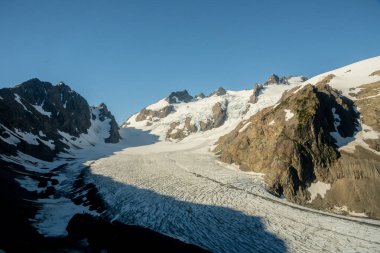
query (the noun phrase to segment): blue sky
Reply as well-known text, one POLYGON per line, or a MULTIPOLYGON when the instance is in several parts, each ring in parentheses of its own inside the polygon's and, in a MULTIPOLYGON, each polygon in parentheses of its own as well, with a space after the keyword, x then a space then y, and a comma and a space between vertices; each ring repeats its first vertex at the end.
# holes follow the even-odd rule
POLYGON ((380 0, 286 0, 245 1, 231 0, 153 0, 149 1, 63 0, 0 0, 0 87, 10 87, 34 77, 54 83, 63 81, 81 94, 92 104, 106 103, 120 123, 133 113, 176 90, 188 89, 191 94, 202 92, 208 93, 220 86, 233 90, 252 88, 254 83, 264 81, 270 74, 310 76, 363 59, 380 55, 380 0))

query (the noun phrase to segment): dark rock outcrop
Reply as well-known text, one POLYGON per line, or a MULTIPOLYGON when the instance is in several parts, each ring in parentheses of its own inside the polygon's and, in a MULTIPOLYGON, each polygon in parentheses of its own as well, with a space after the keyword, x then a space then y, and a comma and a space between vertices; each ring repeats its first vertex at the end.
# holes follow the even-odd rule
POLYGON ((116 143, 120 141, 121 137, 119 133, 119 127, 115 119, 114 115, 108 110, 107 106, 103 103, 101 103, 98 107, 100 111, 100 115, 99 116, 101 121, 104 121, 107 117, 110 121, 110 136, 107 138, 105 140, 106 143, 116 143))
POLYGON ((197 99, 202 99, 206 97, 204 93, 200 92, 202 93, 200 93, 194 97, 197 99))
POLYGON ((228 92, 222 87, 218 87, 215 91, 210 94, 209 97, 216 95, 217 96, 221 96, 226 94, 228 92))
POLYGON ((184 91, 179 91, 170 93, 170 95, 165 100, 171 104, 179 103, 184 102, 186 103, 192 101, 193 99, 193 97, 189 94, 187 90, 182 90, 184 91))
MULTIPOLYGON (((86 100, 68 86, 62 82, 57 85, 53 85, 47 82, 43 82, 36 78, 25 82, 13 88, 6 88, 0 89, 0 137, 0 152, 16 154, 17 150, 35 157, 45 160, 51 160, 58 153, 69 147, 62 141, 61 136, 58 131, 66 133, 74 137, 78 138, 80 134, 86 134, 91 125, 91 109, 86 100), (9 138, 14 139, 18 139, 18 143, 12 144, 3 140, 9 138), (25 135, 32 139, 33 145, 24 138, 25 135), (46 144, 50 142, 50 147, 46 144)), ((104 105, 99 109, 102 111, 101 118, 110 117, 111 123, 110 137, 105 140, 108 142, 117 142, 120 138, 118 131, 118 127, 113 117, 104 105)))
POLYGON ((288 84, 288 79, 284 76, 282 76, 280 77, 274 74, 272 74, 267 80, 264 84, 264 86, 271 85, 288 84))

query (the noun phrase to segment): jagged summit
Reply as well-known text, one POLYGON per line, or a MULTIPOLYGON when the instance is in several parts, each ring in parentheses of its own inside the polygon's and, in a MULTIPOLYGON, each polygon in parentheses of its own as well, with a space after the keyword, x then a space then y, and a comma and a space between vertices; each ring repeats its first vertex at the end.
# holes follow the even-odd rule
POLYGON ((221 96, 226 94, 228 92, 222 87, 218 87, 215 91, 210 94, 209 97, 216 95, 217 96, 221 96))
POLYGON ((295 76, 297 77, 291 76, 286 77, 284 76, 279 76, 275 74, 272 74, 264 83, 263 85, 265 86, 272 85, 286 85, 290 83, 292 81, 298 80, 299 82, 303 82, 307 80, 307 77, 301 76, 295 76))
POLYGON ((171 104, 179 103, 184 102, 186 103, 191 101, 193 98, 188 92, 187 90, 182 90, 184 91, 178 91, 170 93, 170 94, 165 100, 171 104))
POLYGON ((92 131, 91 127, 100 120, 104 133, 101 133, 100 127, 95 131, 98 131, 96 139, 94 134, 93 144, 95 141, 118 142, 120 137, 117 124, 113 116, 108 110, 104 104, 100 108, 94 107, 90 107, 85 99, 66 85, 52 85, 51 83, 42 81, 37 78, 33 78, 12 88, 6 88, 0 89, 0 146, 6 147, 7 151, 14 154, 18 150, 30 155, 44 159, 50 160, 57 153, 61 152, 70 147, 69 142, 71 137, 76 139, 92 131), (68 141, 65 137, 71 136, 68 141), (104 136, 103 140, 100 136, 104 136))
POLYGON ((198 94, 195 96, 195 98, 200 99, 202 99, 206 97, 204 93, 202 92, 198 94))

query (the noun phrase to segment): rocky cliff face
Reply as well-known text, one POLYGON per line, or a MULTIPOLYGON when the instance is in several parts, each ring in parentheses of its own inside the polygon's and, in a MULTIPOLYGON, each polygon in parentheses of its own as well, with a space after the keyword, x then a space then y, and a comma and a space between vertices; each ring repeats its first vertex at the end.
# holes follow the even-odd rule
POLYGON ((189 94, 187 90, 183 90, 183 91, 172 92, 165 100, 171 104, 184 102, 185 103, 192 101, 193 97, 189 94))
MULTIPOLYGON (((79 179, 75 177, 84 167, 73 165, 72 169, 68 164, 75 164, 76 154, 81 149, 98 145, 106 142, 115 143, 120 140, 119 129, 113 116, 103 103, 98 107, 90 107, 84 98, 63 83, 56 85, 36 79, 32 79, 12 88, 4 88, 0 90, 0 184, 2 188, 0 195, 1 208, 0 213, 0 235, 0 247, 11 252, 37 252, 58 247, 64 248, 68 246, 67 239, 59 239, 55 238, 45 239, 32 224, 38 217, 38 213, 42 212, 46 220, 40 221, 47 224, 51 213, 42 211, 45 202, 57 205, 62 204, 62 209, 49 211, 70 214, 70 210, 88 207, 94 211, 102 209, 94 186, 88 185, 78 185, 79 179), (66 172, 71 169, 71 173, 66 172)), ((75 249, 78 245, 72 245, 75 249)))
MULTIPOLYGON (((84 98, 63 83, 54 86, 47 82, 43 82, 37 79, 32 79, 13 88, 5 88, 0 90, 0 145, 1 153, 17 155, 17 150, 37 158, 45 160, 52 160, 57 153, 62 152, 69 147, 66 141, 63 140, 62 133, 64 133, 78 139, 81 134, 87 134, 91 126, 91 120, 96 120, 95 112, 99 108, 90 107, 84 98)), ((108 142, 117 142, 120 138, 117 125, 114 118, 103 104, 99 109, 101 111, 100 120, 104 121, 106 118, 110 120, 109 138, 104 139, 108 142)))
POLYGON ((37 79, 32 79, 13 88, 5 88, 0 90, 0 148, 1 153, 17 155, 17 150, 37 158, 45 160, 52 160, 57 153, 62 152, 69 147, 66 141, 63 140, 62 133, 66 134, 75 139, 79 139, 81 134, 87 134, 91 126, 91 120, 98 120, 103 121, 108 118, 110 124, 109 137, 105 138, 105 142, 118 142, 120 137, 115 119, 103 103, 99 108, 90 107, 84 98, 63 83, 54 86, 47 82, 43 82, 37 79), (96 115, 96 110, 100 110, 100 114, 96 115))
POLYGON ((259 112, 247 120, 240 123, 235 130, 220 138, 215 151, 223 162, 238 164, 242 170, 260 172, 265 173, 265 180, 269 191, 278 196, 283 196, 293 202, 335 212, 357 213, 376 218, 380 218, 380 201, 376 194, 380 189, 380 172, 379 138, 374 136, 379 127, 378 114, 380 110, 378 106, 380 83, 376 82, 350 88, 351 99, 342 95, 342 91, 333 88, 328 84, 334 81, 335 75, 330 73, 317 83, 297 87, 284 93, 278 103, 259 112), (367 135, 362 142, 353 143, 362 134, 367 135), (368 135, 372 130, 372 137, 368 135))

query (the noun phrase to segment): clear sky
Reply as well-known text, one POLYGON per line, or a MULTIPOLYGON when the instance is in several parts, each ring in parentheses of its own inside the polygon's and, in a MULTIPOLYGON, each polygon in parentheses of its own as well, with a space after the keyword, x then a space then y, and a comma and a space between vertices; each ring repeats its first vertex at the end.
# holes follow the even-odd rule
POLYGON ((132 1, 86 0, 0 0, 0 87, 10 87, 34 77, 54 84, 63 81, 85 97, 93 106, 104 101, 120 123, 133 113, 167 95, 172 91, 187 89, 192 94, 203 92, 207 94, 219 86, 232 90, 251 88, 255 82, 262 82, 271 74, 312 76, 363 59, 380 55, 380 0, 374 0, 215 0, 138 0, 132 1))

